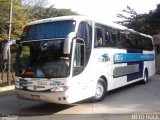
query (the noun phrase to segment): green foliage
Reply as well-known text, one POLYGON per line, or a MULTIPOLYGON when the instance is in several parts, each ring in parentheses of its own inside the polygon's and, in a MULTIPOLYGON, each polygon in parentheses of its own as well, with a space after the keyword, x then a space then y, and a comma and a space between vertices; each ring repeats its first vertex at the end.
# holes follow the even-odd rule
POLYGON ((41 19, 53 17, 63 16, 72 15, 76 15, 78 14, 74 12, 69 9, 57 9, 52 6, 48 7, 50 8, 46 8, 39 6, 34 6, 36 7, 29 8, 29 7, 25 9, 26 13, 30 13, 28 15, 32 18, 41 19))
POLYGON ((13 9, 13 13, 12 28, 12 39, 17 39, 15 40, 19 39, 22 33, 22 31, 25 25, 29 22, 35 20, 34 18, 32 19, 27 16, 24 11, 22 7, 20 2, 19 1, 15 1, 14 4, 13 9))
POLYGON ((122 21, 118 21, 115 23, 119 23, 123 25, 133 29, 140 32, 152 35, 157 34, 159 34, 160 32, 160 4, 158 4, 156 9, 152 11, 151 11, 147 14, 137 14, 136 11, 135 11, 129 7, 127 7, 127 9, 122 11, 123 13, 117 15, 117 17, 124 19, 122 21))
POLYGON ((1 1, 0 4, 1 8, 0 6, 0 41, 5 40, 7 39, 8 35, 7 36, 8 30, 7 32, 8 28, 8 24, 9 20, 8 18, 9 18, 8 14, 6 14, 9 10, 9 4, 8 0, 3 0, 5 1, 1 1))
MULTIPOLYGON (((22 33, 24 26, 28 23, 35 20, 52 17, 62 16, 69 15, 74 15, 78 13, 73 12, 69 9, 57 9, 52 6, 48 7, 49 8, 43 7, 46 4, 47 0, 13 0, 13 11, 12 28, 12 32, 11 39, 16 39, 16 40, 20 39, 20 37, 22 33)), ((9 17, 10 1, 11 0, 2 0, 4 1, 0 1, 0 38, 0 42, 6 40, 8 40, 9 17)))

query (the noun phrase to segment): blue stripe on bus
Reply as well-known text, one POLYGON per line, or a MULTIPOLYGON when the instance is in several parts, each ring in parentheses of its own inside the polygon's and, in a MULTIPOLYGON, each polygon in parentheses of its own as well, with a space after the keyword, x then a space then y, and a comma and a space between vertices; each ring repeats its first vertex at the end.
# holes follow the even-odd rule
MULTIPOLYGON (((134 54, 135 54, 134 56, 137 57, 136 55, 137 53, 138 55, 138 59, 137 60, 139 59, 141 61, 134 61, 127 62, 127 65, 131 65, 138 64, 139 66, 139 72, 134 73, 130 74, 127 75, 127 82, 140 78, 144 77, 143 76, 144 62, 143 56, 141 59, 140 56, 143 55, 144 55, 142 50, 127 50, 127 54, 131 55, 134 54)), ((133 59, 136 60, 136 58, 133 59)), ((146 53, 145 55, 147 55, 146 53)))
POLYGON ((127 65, 131 65, 138 64, 139 66, 139 72, 132 73, 127 75, 127 82, 140 78, 144 77, 143 76, 143 74, 144 62, 142 61, 137 61, 135 62, 131 62, 127 63, 127 65))
POLYGON ((139 66, 139 72, 131 73, 132 74, 127 74, 127 82, 140 78, 142 78, 143 77, 144 61, 153 61, 155 58, 154 54, 143 54, 143 51, 141 50, 127 50, 127 53, 118 53, 114 55, 114 62, 115 64, 122 63, 127 63, 127 65, 131 65, 138 64, 139 66))
POLYGON ((115 54, 114 57, 114 63, 126 63, 130 62, 143 61, 150 61, 154 60, 154 54, 149 54, 135 53, 117 53, 119 54, 115 54))

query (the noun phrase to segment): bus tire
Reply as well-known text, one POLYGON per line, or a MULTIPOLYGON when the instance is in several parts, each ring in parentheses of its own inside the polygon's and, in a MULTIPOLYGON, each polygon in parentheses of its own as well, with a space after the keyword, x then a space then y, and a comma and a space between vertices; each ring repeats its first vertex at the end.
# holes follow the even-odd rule
POLYGON ((107 90, 107 86, 105 82, 102 78, 99 78, 98 82, 97 82, 95 95, 92 97, 92 101, 94 102, 98 102, 103 100, 105 97, 106 92, 107 90))
POLYGON ((143 81, 142 79, 142 84, 146 84, 148 81, 148 71, 149 70, 145 69, 144 74, 143 81))

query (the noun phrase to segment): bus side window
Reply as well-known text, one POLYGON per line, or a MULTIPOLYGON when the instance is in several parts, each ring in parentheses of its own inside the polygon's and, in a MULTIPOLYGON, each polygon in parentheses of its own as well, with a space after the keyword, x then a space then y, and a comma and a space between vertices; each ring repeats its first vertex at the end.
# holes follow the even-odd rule
POLYGON ((76 43, 74 55, 73 67, 74 65, 73 70, 73 76, 80 74, 84 69, 84 63, 85 65, 84 60, 84 44, 82 44, 76 43))
POLYGON ((95 28, 95 41, 94 46, 97 47, 102 47, 103 45, 103 40, 104 38, 103 37, 102 28, 98 26, 98 27, 95 28))
POLYGON ((102 31, 102 30, 98 28, 97 31, 97 37, 98 47, 102 47, 103 42, 102 31))
POLYGON ((105 33, 104 38, 104 47, 108 47, 109 45, 109 37, 108 33, 109 35, 108 31, 105 31, 104 35, 105 33))
POLYGON ((118 38, 117 33, 117 31, 113 30, 111 30, 111 38, 110 36, 111 40, 111 47, 117 47, 118 38))
POLYGON ((130 34, 128 33, 130 32, 122 31, 121 30, 120 36, 122 44, 121 42, 122 49, 123 48, 133 49, 132 48, 133 45, 132 44, 132 38, 130 34))
POLYGON ((94 47, 108 47, 110 43, 109 39, 109 35, 108 26, 106 26, 96 23, 95 27, 95 31, 94 35, 95 33, 94 43, 94 47))
POLYGON ((126 33, 125 36, 125 47, 131 49, 132 48, 131 43, 130 35, 126 33))
POLYGON ((122 48, 125 48, 125 35, 124 31, 121 31, 120 33, 121 45, 122 48))
POLYGON ((104 27, 106 28, 103 28, 103 47, 109 47, 110 41, 109 40, 109 36, 108 27, 104 27))
POLYGON ((122 48, 122 42, 120 38, 120 31, 117 31, 117 48, 122 48))
POLYGON ((85 22, 81 22, 79 26, 77 36, 83 39, 84 39, 86 46, 85 44, 86 48, 87 49, 91 49, 92 43, 92 28, 91 23, 85 22))

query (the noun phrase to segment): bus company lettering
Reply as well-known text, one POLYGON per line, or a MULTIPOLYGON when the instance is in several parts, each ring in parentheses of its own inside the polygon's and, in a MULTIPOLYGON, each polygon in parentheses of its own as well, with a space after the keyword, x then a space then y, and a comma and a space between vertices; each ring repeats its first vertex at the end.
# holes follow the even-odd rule
POLYGON ((64 84, 64 83, 57 81, 52 81, 54 82, 50 83, 50 85, 57 86, 65 85, 64 84))
POLYGON ((98 60, 100 62, 105 62, 109 61, 109 59, 108 54, 104 53, 106 54, 101 55, 98 60))
POLYGON ((123 60, 123 55, 117 54, 114 56, 114 61, 117 62, 122 62, 123 60))

